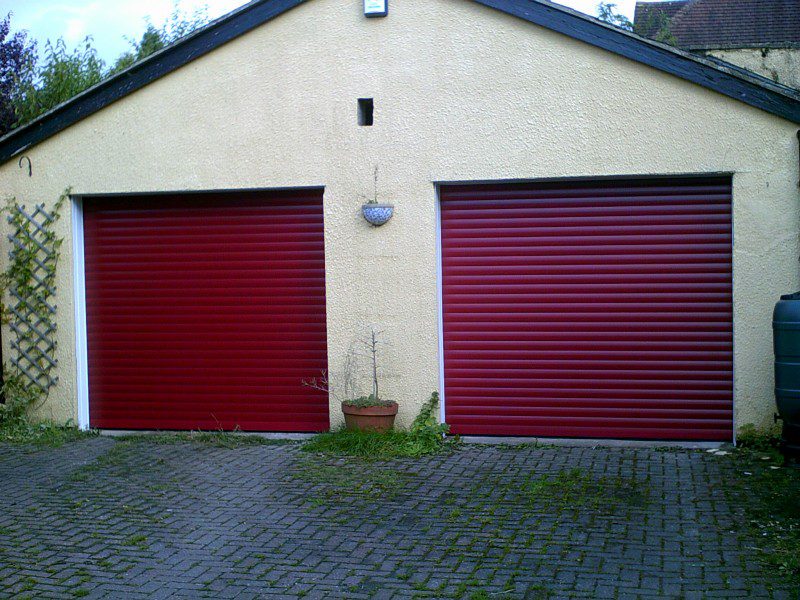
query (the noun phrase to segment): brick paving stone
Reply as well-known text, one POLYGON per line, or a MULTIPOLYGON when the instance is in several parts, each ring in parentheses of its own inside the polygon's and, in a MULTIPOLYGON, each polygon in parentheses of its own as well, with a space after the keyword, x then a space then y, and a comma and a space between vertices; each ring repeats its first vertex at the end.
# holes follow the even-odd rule
POLYGON ((77 594, 92 598, 310 598, 778 598, 800 600, 800 592, 761 565, 743 524, 743 505, 725 497, 726 462, 704 452, 673 449, 465 446, 455 452, 419 459, 369 463, 309 455, 293 444, 224 448, 184 442, 166 444, 96 438, 49 450, 0 445, 0 598, 69 598, 77 594))

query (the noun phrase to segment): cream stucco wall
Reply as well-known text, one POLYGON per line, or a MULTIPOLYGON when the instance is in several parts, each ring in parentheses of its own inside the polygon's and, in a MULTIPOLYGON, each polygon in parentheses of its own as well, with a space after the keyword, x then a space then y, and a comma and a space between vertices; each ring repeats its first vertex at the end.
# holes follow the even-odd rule
POLYGON ((757 73, 778 83, 800 89, 800 48, 742 48, 744 49, 712 50, 704 53, 713 56, 757 73))
MULTIPOLYGON (((330 368, 339 369, 355 332, 365 323, 378 323, 387 334, 384 391, 401 404, 400 422, 407 425, 432 390, 439 389, 434 181, 447 181, 734 172, 736 369, 737 423, 766 423, 772 414, 771 309, 778 295, 799 288, 798 261, 800 254, 797 125, 679 79, 466 0, 394 0, 387 19, 364 19, 360 0, 312 0, 122 100, 26 152, 34 163, 32 179, 12 161, 0 167, 0 190, 25 202, 52 200, 68 185, 78 194, 281 187, 324 185, 330 368), (379 165, 378 198, 396 205, 396 217, 381 229, 371 229, 358 215, 363 196, 371 194, 373 168, 379 165), (375 97, 375 127, 356 126, 356 98, 375 97)), ((71 217, 66 214, 59 227, 66 239, 59 277, 59 383, 41 414, 61 420, 76 417, 71 217)), ((332 423, 342 418, 332 401, 332 423)))

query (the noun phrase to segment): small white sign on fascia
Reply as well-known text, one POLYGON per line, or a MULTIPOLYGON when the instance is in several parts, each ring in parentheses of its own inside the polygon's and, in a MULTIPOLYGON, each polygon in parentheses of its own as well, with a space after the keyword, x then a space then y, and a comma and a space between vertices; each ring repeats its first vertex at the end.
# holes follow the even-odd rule
POLYGON ((370 17, 383 17, 388 15, 388 0, 364 0, 364 6, 365 16, 370 17))

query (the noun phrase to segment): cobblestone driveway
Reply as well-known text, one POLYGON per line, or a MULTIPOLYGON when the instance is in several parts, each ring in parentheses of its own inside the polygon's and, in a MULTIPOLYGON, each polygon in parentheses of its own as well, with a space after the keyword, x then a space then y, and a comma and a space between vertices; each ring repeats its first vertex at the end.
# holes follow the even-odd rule
POLYGON ((762 571, 751 539, 741 535, 742 508, 725 498, 726 460, 701 451, 673 450, 509 447, 469 445, 449 455, 376 464, 311 456, 292 444, 222 448, 194 443, 162 443, 95 438, 44 451, 0 446, 0 580, 3 597, 236 598, 284 597, 329 598, 614 598, 799 597, 796 590, 762 571))

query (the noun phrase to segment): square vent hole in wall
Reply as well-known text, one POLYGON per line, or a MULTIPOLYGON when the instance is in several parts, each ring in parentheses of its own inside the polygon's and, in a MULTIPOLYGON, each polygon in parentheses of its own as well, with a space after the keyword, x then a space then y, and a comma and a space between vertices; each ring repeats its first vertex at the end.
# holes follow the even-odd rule
POLYGON ((371 98, 358 98, 358 124, 361 126, 372 126, 374 121, 374 100, 371 98))

